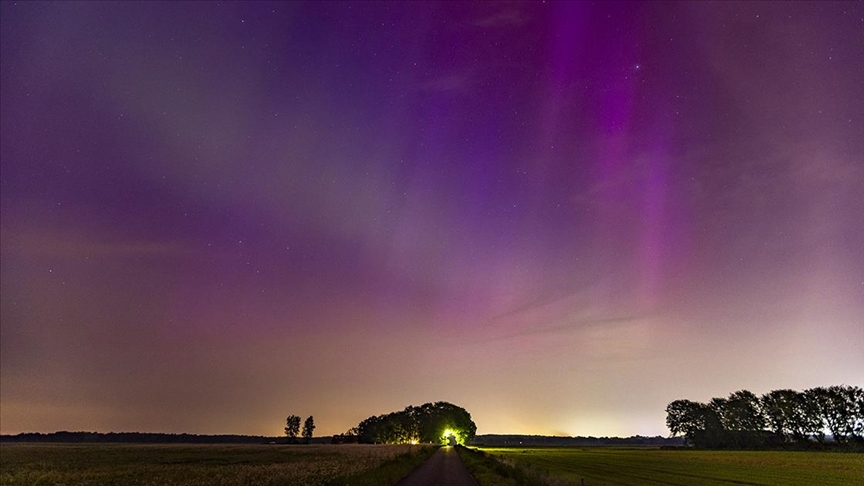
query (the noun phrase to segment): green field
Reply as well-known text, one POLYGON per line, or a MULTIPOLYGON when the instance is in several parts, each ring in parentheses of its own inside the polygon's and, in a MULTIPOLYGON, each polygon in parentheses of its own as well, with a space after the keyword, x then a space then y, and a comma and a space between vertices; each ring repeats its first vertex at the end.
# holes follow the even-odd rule
POLYGON ((321 445, 160 445, 116 444, 0 444, 0 485, 253 485, 258 485, 393 484, 426 459, 435 449, 429 446, 321 445))
POLYGON ((825 452, 739 451, 713 451, 605 448, 482 448, 484 452, 501 458, 534 476, 567 481, 571 484, 598 485, 712 485, 731 484, 754 485, 850 485, 861 486, 864 482, 864 454, 825 452))

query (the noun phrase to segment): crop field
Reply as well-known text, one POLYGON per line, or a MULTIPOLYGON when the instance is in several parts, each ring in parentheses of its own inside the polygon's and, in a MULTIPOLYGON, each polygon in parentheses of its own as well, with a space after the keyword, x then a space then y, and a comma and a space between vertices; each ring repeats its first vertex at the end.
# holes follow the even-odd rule
POLYGON ((375 484, 390 482, 385 476, 375 476, 383 466, 405 463, 401 467, 409 471, 430 454, 434 448, 421 446, 327 445, 167 445, 121 444, 1 444, 0 449, 0 485, 248 485, 317 485, 346 483, 375 484))
POLYGON ((599 485, 712 485, 731 484, 754 485, 864 485, 864 453, 758 451, 712 451, 604 448, 593 448, 482 448, 484 452, 504 459, 505 463, 509 463, 562 483, 590 486, 599 485))

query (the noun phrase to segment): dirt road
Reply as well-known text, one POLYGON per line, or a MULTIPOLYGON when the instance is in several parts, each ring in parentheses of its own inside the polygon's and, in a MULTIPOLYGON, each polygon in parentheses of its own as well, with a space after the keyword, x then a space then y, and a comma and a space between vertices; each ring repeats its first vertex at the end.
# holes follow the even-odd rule
POLYGON ((441 448, 436 452, 425 462, 418 467, 408 476, 397 484, 397 486, 477 486, 477 483, 467 470, 453 447, 446 446, 441 448))

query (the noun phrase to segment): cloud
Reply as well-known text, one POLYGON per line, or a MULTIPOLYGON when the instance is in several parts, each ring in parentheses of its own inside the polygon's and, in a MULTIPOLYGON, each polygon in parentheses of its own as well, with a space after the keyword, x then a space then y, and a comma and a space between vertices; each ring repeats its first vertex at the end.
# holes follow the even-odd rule
POLYGON ((601 328, 612 329, 639 321, 643 317, 639 316, 612 316, 608 317, 599 317, 577 318, 563 323, 551 326, 537 328, 531 327, 508 334, 497 336, 489 339, 489 341, 504 340, 523 337, 541 335, 554 335, 584 330, 601 327, 601 328))
POLYGON ((635 309, 628 309, 619 302, 614 304, 604 297, 606 286, 603 282, 595 281, 585 284, 583 288, 563 294, 535 300, 527 303, 517 308, 498 316, 488 323, 489 329, 495 329, 480 341, 484 342, 507 341, 516 338, 535 336, 557 336, 578 331, 587 332, 594 328, 615 328, 633 325, 648 317, 635 309))

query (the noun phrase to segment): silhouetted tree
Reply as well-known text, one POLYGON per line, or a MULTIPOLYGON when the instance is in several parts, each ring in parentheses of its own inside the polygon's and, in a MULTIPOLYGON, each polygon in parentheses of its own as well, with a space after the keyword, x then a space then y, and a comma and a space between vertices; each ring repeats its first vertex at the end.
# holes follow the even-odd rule
POLYGON ((857 387, 851 386, 832 386, 830 387, 819 387, 810 389, 805 392, 817 410, 824 425, 830 432, 836 442, 841 443, 856 438, 856 429, 860 433, 860 424, 862 420, 860 413, 863 406, 857 401, 864 401, 864 391, 857 387))
POLYGON ((285 434, 289 438, 291 442, 296 442, 296 439, 300 430, 300 425, 301 417, 294 415, 289 415, 286 420, 285 434))
POLYGON ((817 406, 803 393, 787 389, 772 391, 764 395, 761 400, 768 423, 776 434, 780 434, 788 441, 806 441, 810 435, 822 430, 822 425, 817 406))
POLYGON ((675 400, 668 405, 666 409, 667 414, 666 421, 667 426, 673 436, 684 436, 685 442, 692 443, 693 436, 701 430, 705 430, 703 421, 704 415, 701 411, 707 406, 701 403, 688 400, 675 400))
POLYGON ((728 398, 723 400, 720 410, 720 416, 727 442, 731 447, 740 448, 762 448, 767 438, 763 431, 765 421, 761 408, 761 403, 758 397, 750 391, 741 390, 732 393, 728 398))
POLYGON ((792 390, 774 390, 762 396, 761 401, 768 425, 776 434, 783 436, 786 441, 791 440, 792 423, 794 419, 794 397, 796 392, 792 390))
POLYGON ((309 416, 304 422, 303 426, 302 435, 305 443, 308 444, 313 436, 313 432, 315 428, 314 420, 313 416, 309 416))
POLYGON ((476 433, 476 426, 468 412, 463 408, 447 402, 425 403, 413 411, 416 418, 420 442, 447 443, 443 433, 449 430, 455 436, 458 443, 469 443, 474 437, 476 433))
POLYGON ((407 407, 402 411, 366 418, 357 426, 359 443, 402 443, 425 442, 443 443, 447 440, 443 437, 448 430, 458 443, 466 443, 471 441, 476 433, 476 427, 470 415, 465 409, 446 402, 435 402, 422 405, 418 407, 412 406, 407 407))
POLYGON ((753 393, 747 390, 740 390, 733 393, 728 397, 722 418, 724 427, 730 430, 743 431, 755 431, 762 430, 765 425, 765 419, 761 409, 761 403, 758 397, 753 393))
POLYGON ((790 444, 796 447, 807 446, 814 438, 821 443, 825 444, 825 429, 829 429, 837 445, 851 441, 864 442, 864 390, 854 386, 814 387, 803 392, 788 389, 774 390, 760 397, 747 390, 736 391, 727 398, 714 398, 707 404, 678 399, 668 405, 666 422, 672 436, 683 435, 686 443, 705 448, 760 448, 790 444))
POLYGON ((694 445, 704 448, 727 448, 733 445, 722 424, 720 416, 715 409, 709 405, 702 408, 697 411, 697 421, 702 425, 701 429, 696 431, 692 438, 694 445))
POLYGON ((371 444, 378 443, 378 440, 381 434, 379 430, 381 427, 384 416, 371 416, 360 422, 357 427, 358 434, 358 442, 362 443, 371 444))
MULTIPOLYGON (((835 406, 837 405, 846 405, 842 403, 842 397, 833 393, 829 388, 823 387, 817 387, 803 391, 818 412, 818 416, 823 427, 828 429, 833 437, 835 442, 843 442, 845 438, 841 425, 842 421, 840 414, 846 408, 843 406, 839 409, 835 406), (841 398, 838 403, 837 398, 841 398)), ((824 433, 821 429, 816 436, 820 443, 824 441, 824 433)))
POLYGON ((864 389, 853 386, 845 387, 844 391, 848 405, 852 411, 850 415, 850 421, 848 422, 847 429, 849 432, 849 436, 859 441, 864 441, 864 389))
POLYGON ((763 440, 760 433, 747 431, 737 428, 737 417, 740 412, 737 398, 733 399, 714 398, 707 404, 683 400, 675 400, 666 407, 667 416, 666 423, 673 436, 683 435, 686 443, 702 448, 728 448, 759 447, 763 440))

